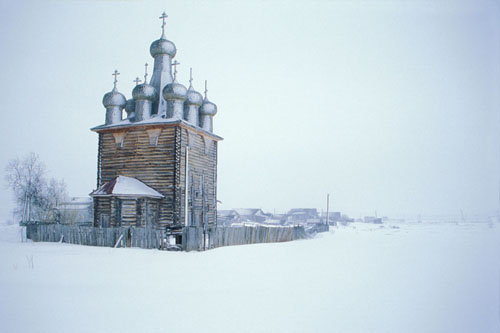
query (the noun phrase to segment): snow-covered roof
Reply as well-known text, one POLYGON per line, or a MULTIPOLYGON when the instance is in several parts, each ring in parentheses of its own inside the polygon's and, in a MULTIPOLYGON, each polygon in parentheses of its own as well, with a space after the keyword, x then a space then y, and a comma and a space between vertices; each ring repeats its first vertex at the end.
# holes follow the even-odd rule
POLYGON ((171 124, 183 124, 187 126, 209 135, 219 140, 223 140, 223 138, 211 132, 207 131, 200 127, 194 125, 188 122, 183 119, 167 118, 163 118, 159 116, 154 116, 149 119, 144 120, 140 121, 132 122, 128 119, 124 119, 117 123, 107 125, 105 124, 101 125, 91 128, 92 132, 93 131, 99 132, 100 130, 111 129, 126 128, 140 126, 156 125, 171 124))
POLYGON ((165 197, 163 195, 135 178, 123 176, 119 176, 104 184, 96 190, 89 195, 94 196, 119 196, 140 197, 161 198, 165 197))
POLYGON ((261 209, 255 208, 238 208, 233 210, 238 213, 241 216, 253 216, 260 212, 262 212, 261 209))
POLYGON ((235 216, 240 215, 234 210, 217 210, 217 215, 223 217, 231 216, 235 216))

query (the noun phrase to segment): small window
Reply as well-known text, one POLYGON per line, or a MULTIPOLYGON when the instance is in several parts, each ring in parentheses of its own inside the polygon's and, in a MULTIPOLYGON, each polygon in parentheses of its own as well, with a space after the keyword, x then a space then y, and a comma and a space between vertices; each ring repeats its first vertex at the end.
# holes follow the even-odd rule
POLYGON ((149 141, 150 145, 155 146, 157 146, 158 145, 159 137, 161 133, 162 129, 161 129, 155 128, 157 129, 150 129, 146 130, 148 134, 149 138, 149 141))
POLYGON ((114 132, 113 135, 115 142, 115 146, 118 150, 119 149, 123 148, 124 144, 124 140, 127 133, 126 131, 122 132, 114 132))

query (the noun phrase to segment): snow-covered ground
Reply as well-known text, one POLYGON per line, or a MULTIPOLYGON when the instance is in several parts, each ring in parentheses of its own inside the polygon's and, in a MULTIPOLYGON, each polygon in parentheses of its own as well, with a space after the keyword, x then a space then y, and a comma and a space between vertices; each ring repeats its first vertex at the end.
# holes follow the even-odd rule
POLYGON ((17 226, 0 227, 0 331, 7 332, 500 332, 500 225, 484 223, 438 224, 400 224, 396 227, 355 223, 320 235, 315 239, 276 244, 264 244, 222 248, 200 253, 165 252, 154 250, 98 248, 55 243, 21 243, 17 226))

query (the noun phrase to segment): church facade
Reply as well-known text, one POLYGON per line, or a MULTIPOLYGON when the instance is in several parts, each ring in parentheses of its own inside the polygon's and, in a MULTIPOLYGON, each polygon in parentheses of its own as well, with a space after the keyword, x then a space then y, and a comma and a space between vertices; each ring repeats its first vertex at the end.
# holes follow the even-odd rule
POLYGON ((90 194, 93 199, 95 227, 137 227, 166 230, 179 237, 185 227, 201 227, 207 229, 216 225, 217 213, 217 159, 218 143, 222 138, 213 133, 213 119, 217 111, 216 105, 208 100, 206 80, 204 97, 193 88, 192 72, 188 88, 177 81, 177 61, 172 62, 177 50, 174 43, 165 38, 165 13, 160 17, 163 21, 161 38, 151 43, 150 52, 154 60, 152 77, 148 84, 147 63, 143 83, 138 78, 129 100, 117 88, 117 78, 119 74, 116 70, 113 90, 103 96, 103 104, 106 110, 105 124, 90 129, 98 134, 97 189, 90 194))

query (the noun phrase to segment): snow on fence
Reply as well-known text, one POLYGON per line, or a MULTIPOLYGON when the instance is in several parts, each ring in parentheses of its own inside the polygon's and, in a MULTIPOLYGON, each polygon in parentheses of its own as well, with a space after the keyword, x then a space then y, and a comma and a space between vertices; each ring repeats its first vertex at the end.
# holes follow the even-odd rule
MULTIPOLYGON (((110 247, 136 247, 149 249, 153 248, 164 249, 168 247, 169 234, 165 231, 160 230, 132 227, 120 227, 102 228, 79 226, 73 226, 57 224, 27 224, 27 238, 42 242, 61 242, 73 244, 110 247)), ((302 226, 287 227, 243 226, 240 227, 225 227, 209 228, 205 233, 202 227, 185 227, 182 236, 182 248, 187 251, 198 251, 225 246, 261 243, 285 242, 309 237, 302 226)))

